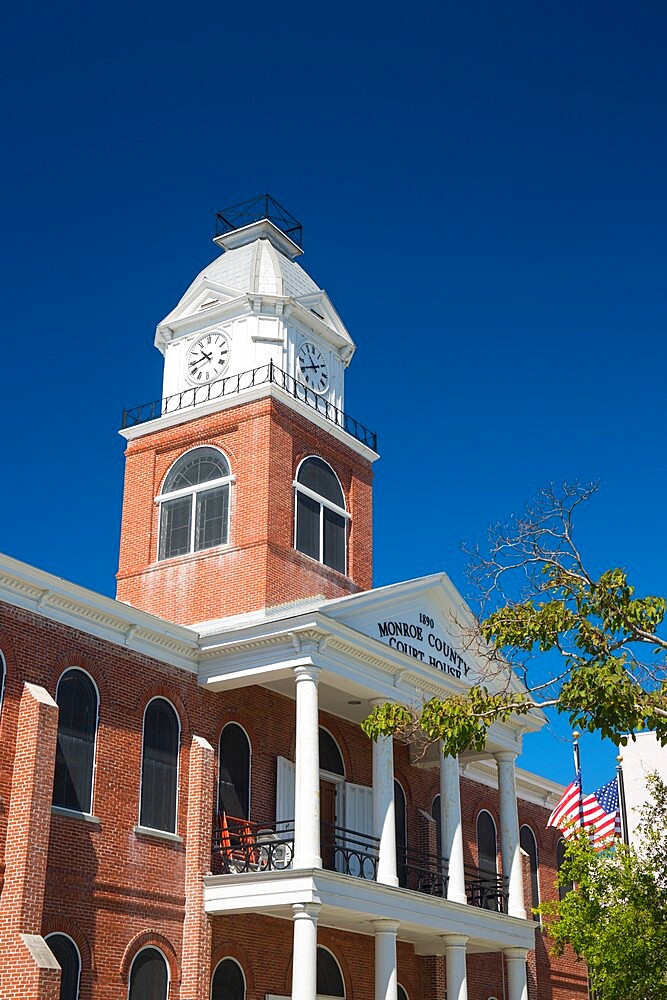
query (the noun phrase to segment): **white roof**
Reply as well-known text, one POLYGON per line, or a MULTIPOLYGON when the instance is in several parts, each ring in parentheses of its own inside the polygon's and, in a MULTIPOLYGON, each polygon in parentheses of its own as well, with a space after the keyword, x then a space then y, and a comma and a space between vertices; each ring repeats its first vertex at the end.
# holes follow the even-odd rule
POLYGON ((315 294, 322 290, 298 264, 279 251, 268 237, 259 237, 234 249, 229 249, 205 267, 195 279, 190 287, 198 285, 203 278, 235 289, 239 292, 275 295, 298 298, 304 295, 315 294))

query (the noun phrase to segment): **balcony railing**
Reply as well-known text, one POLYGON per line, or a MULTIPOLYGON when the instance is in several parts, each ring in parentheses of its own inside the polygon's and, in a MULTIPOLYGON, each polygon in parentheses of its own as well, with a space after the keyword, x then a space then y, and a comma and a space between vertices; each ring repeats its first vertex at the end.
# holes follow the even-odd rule
POLYGON ((494 872, 488 872, 471 865, 464 865, 465 875, 466 896, 470 905, 502 913, 507 913, 507 907, 509 880, 505 877, 494 872))
MULTIPOLYGON (((213 836, 211 869, 213 874, 235 874, 247 872, 281 871, 292 867, 294 851, 294 820, 263 823, 237 818, 221 813, 216 816, 213 836)), ((379 841, 376 837, 335 825, 323 824, 321 847, 323 868, 343 874, 372 881, 376 880, 379 855, 379 841)), ((448 866, 446 861, 434 854, 403 847, 398 847, 397 870, 400 886, 418 892, 447 899, 448 866)), ((502 913, 507 913, 508 885, 504 877, 466 864, 465 869, 466 894, 469 905, 502 913)))
POLYGON ((288 395, 314 410, 331 423, 341 428, 352 437, 373 450, 377 451, 377 435, 355 419, 278 367, 271 361, 266 365, 235 375, 228 376, 207 384, 186 389, 180 392, 123 411, 122 428, 126 429, 166 415, 182 411, 216 400, 236 395, 249 389, 266 384, 275 385, 288 395))

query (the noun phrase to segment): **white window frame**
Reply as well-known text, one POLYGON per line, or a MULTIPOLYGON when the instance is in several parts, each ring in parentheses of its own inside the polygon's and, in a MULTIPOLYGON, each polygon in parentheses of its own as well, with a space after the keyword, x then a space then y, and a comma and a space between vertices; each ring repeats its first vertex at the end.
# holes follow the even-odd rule
POLYGON ((56 937, 62 937, 68 939, 73 944, 78 956, 79 961, 76 994, 77 1000, 80 995, 80 983, 82 968, 82 963, 81 952, 75 940, 67 933, 60 931, 54 931, 46 935, 44 939, 48 946, 49 938, 56 937))
POLYGON ((248 821, 251 816, 252 794, 252 759, 253 755, 252 742, 247 731, 242 724, 232 719, 225 723, 220 731, 217 747, 218 753, 217 785, 216 800, 216 806, 217 812, 220 812, 220 800, 219 796, 220 786, 220 771, 221 757, 220 746, 223 732, 228 726, 233 725, 241 729, 245 736, 248 744, 249 753, 248 762, 248 821))
MULTIPOLYGON (((179 555, 188 556, 198 552, 206 552, 211 549, 224 547, 230 544, 232 487, 236 482, 236 476, 230 471, 229 475, 190 487, 186 487, 166 493, 161 492, 154 498, 154 502, 159 508, 159 517, 157 547, 157 561, 163 562, 179 556, 166 556, 161 558, 160 554, 163 526, 163 506, 165 502, 189 496, 192 497, 190 526, 189 547, 187 552, 179 555), (229 485, 229 499, 227 507, 226 541, 217 546, 212 546, 208 549, 195 549, 196 523, 196 494, 229 485)), ((209 448, 219 453, 223 458, 231 471, 231 464, 226 454, 217 446, 210 444, 201 444, 181 454, 170 466, 163 479, 163 484, 167 480, 173 469, 189 454, 202 448, 209 448)))
MULTIPOLYGON (((322 565, 327 565, 324 561, 324 520, 323 507, 327 508, 344 519, 344 568, 343 575, 347 576, 348 550, 348 526, 352 516, 346 509, 341 507, 309 488, 301 484, 298 480, 299 473, 302 465, 310 459, 315 458, 327 465, 335 477, 341 490, 344 499, 345 493, 337 473, 328 462, 319 455, 308 455, 299 463, 293 483, 295 492, 294 499, 294 521, 293 548, 297 551, 302 551, 297 548, 297 492, 320 504, 319 527, 319 557, 316 561, 322 565)), ((326 566, 330 569, 334 568, 326 566)))
POLYGON ((163 950, 159 946, 152 944, 147 944, 137 951, 132 960, 128 976, 128 983, 127 998, 130 1000, 130 993, 132 982, 132 969, 136 960, 141 953, 146 950, 155 950, 161 954, 165 963, 167 971, 166 997, 169 998, 171 979, 171 975, 170 964, 163 950))
POLYGON ((158 835, 170 837, 178 836, 178 823, 180 786, 181 742, 182 729, 180 715, 172 701, 162 695, 154 695, 147 703, 144 709, 142 720, 141 762, 139 792, 137 830, 148 832, 154 831, 158 835), (156 700, 162 700, 171 706, 176 716, 178 727, 177 756, 176 789, 175 811, 174 818, 174 831, 166 831, 156 828, 141 826, 141 814, 143 782, 144 747, 145 737, 145 717, 149 706, 156 700))
POLYGON ((479 818, 482 813, 486 813, 490 818, 493 825, 495 836, 495 872, 496 876, 501 876, 501 870, 498 864, 498 853, 499 847, 498 830, 497 825, 492 813, 487 808, 481 808, 476 816, 475 825, 477 856, 477 867, 480 871, 480 862, 479 841, 478 824, 479 818))
POLYGON ((317 994, 316 1000, 345 1000, 347 995, 345 977, 339 961, 333 951, 329 948, 321 944, 316 944, 316 951, 320 949, 330 954, 334 960, 339 971, 343 985, 343 998, 337 997, 330 998, 329 995, 325 995, 317 994))
MULTIPOLYGON (((56 703, 58 698, 58 690, 63 677, 68 673, 76 670, 86 675, 93 685, 97 698, 95 725, 95 738, 93 752, 93 764, 91 780, 90 812, 76 810, 72 810, 65 807, 56 805, 54 808, 65 813, 76 816, 85 816, 94 817, 95 794, 98 744, 99 719, 100 705, 100 695, 99 688, 95 680, 89 672, 83 668, 74 664, 67 667, 61 674, 56 685, 55 694, 56 703)), ((2 695, 0 691, 0 708, 2 695)))
POLYGON ((247 998, 247 981, 243 967, 239 961, 232 956, 227 955, 222 957, 216 964, 211 975, 209 994, 211 997, 213 989, 213 983, 217 969, 224 961, 230 961, 237 965, 241 972, 243 980, 244 998, 247 998))

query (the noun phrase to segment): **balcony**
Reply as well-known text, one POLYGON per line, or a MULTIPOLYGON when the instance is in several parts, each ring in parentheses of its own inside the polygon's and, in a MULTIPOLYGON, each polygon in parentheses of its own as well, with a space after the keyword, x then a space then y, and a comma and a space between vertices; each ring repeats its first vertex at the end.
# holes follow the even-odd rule
POLYGON ((266 365, 241 373, 224 377, 208 384, 186 389, 178 393, 124 410, 122 418, 122 430, 128 429, 152 420, 225 398, 234 396, 263 385, 274 385, 289 397, 314 410, 327 421, 341 429, 356 440, 372 450, 377 452, 377 435, 355 419, 278 367, 271 361, 266 365))
MULTIPOLYGON (((236 818, 223 813, 216 817, 213 836, 211 874, 220 875, 285 871, 291 869, 294 852, 294 820, 263 823, 236 818)), ((323 825, 321 844, 323 869, 373 882, 376 878, 379 855, 379 842, 377 838, 339 826, 323 825)), ((400 887, 431 896, 446 899, 448 881, 447 862, 434 854, 400 846, 397 852, 397 869, 400 887)), ((498 913, 507 913, 507 885, 502 876, 466 864, 465 871, 466 896, 469 905, 498 913)))

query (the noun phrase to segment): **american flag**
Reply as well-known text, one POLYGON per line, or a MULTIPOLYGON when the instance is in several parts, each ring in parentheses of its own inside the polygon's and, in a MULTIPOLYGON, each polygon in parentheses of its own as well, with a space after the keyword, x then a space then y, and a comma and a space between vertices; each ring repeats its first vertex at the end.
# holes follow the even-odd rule
POLYGON ((565 838, 571 838, 580 827, 587 831, 593 846, 598 850, 602 850, 609 846, 613 838, 620 836, 621 830, 620 823, 618 786, 615 778, 599 788, 594 793, 583 796, 581 786, 581 775, 579 770, 575 779, 568 787, 550 816, 546 826, 561 829, 565 838))

